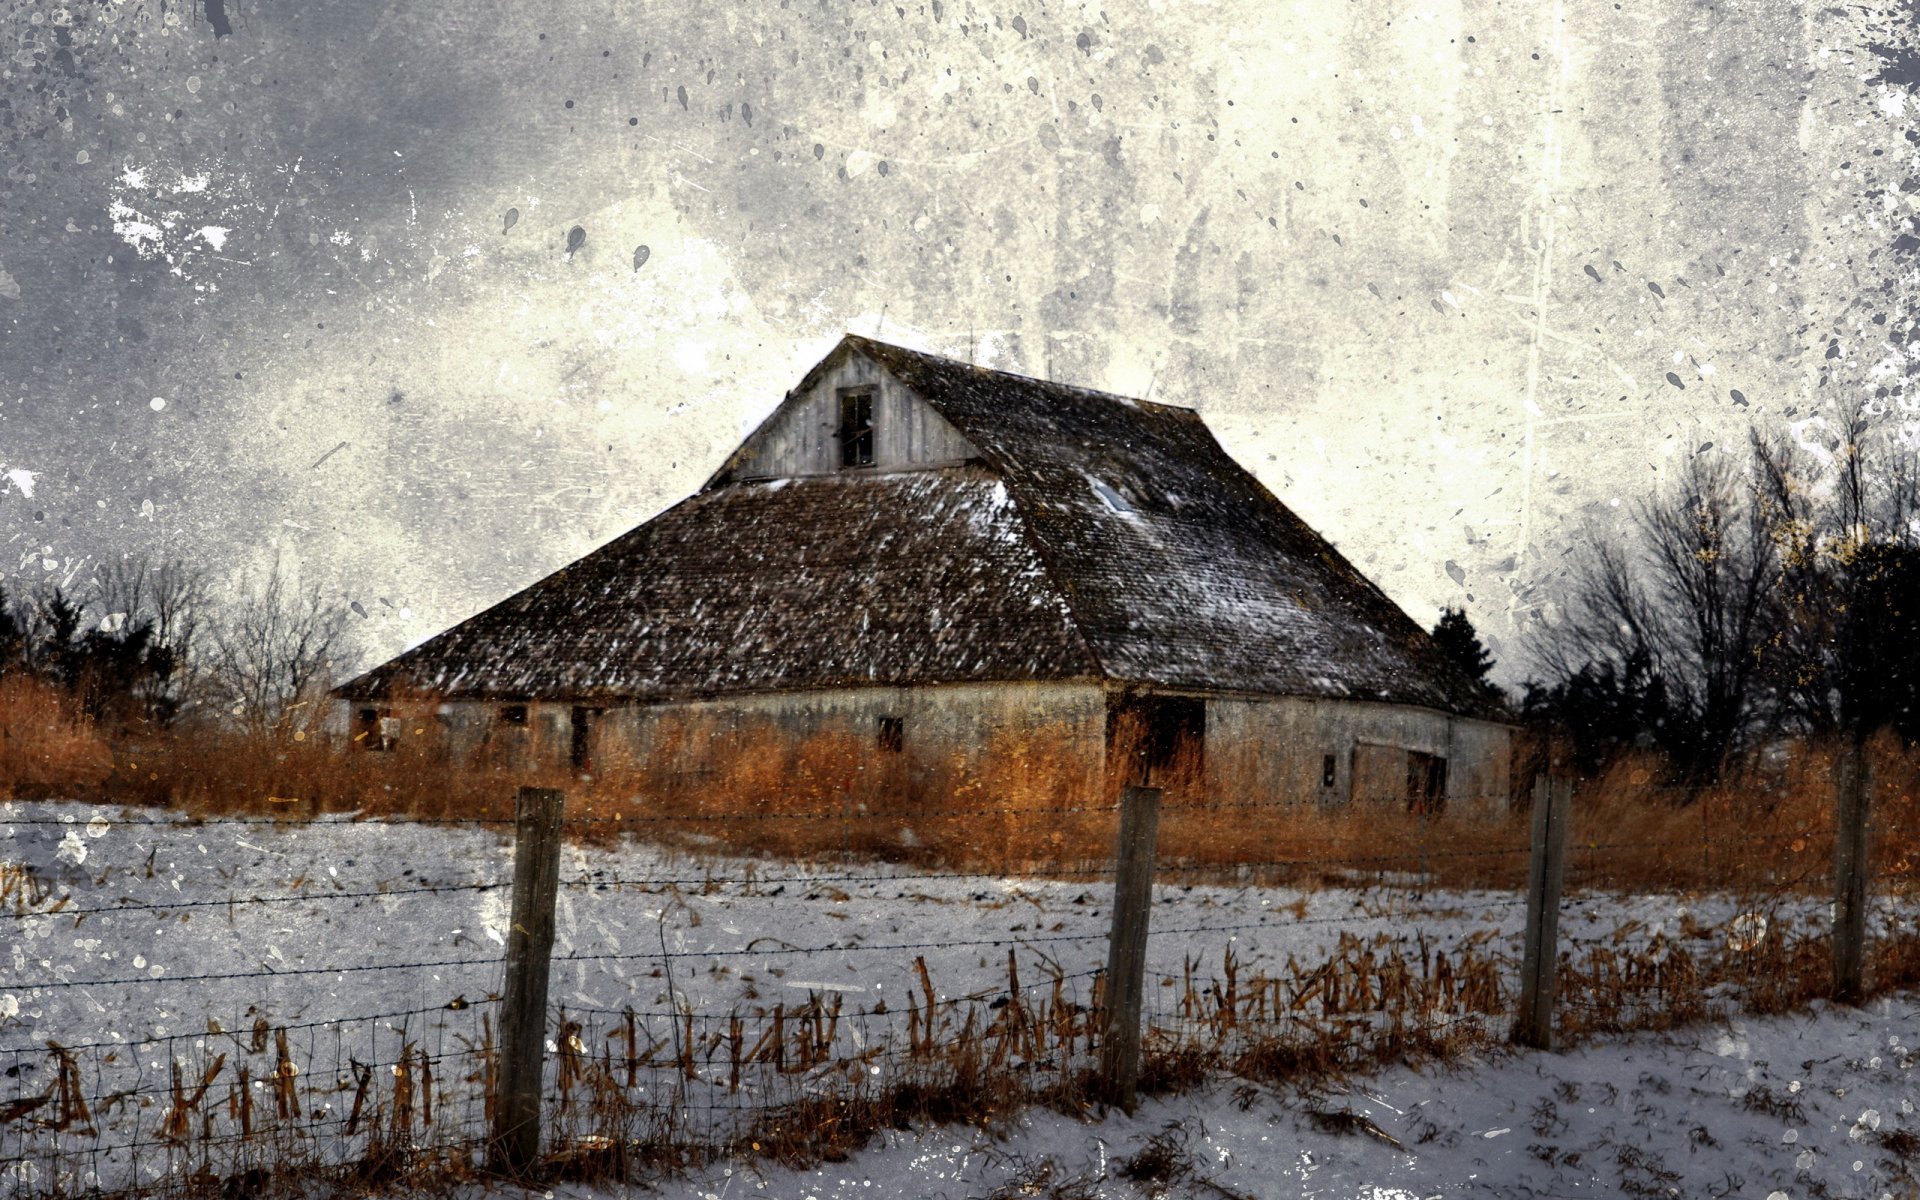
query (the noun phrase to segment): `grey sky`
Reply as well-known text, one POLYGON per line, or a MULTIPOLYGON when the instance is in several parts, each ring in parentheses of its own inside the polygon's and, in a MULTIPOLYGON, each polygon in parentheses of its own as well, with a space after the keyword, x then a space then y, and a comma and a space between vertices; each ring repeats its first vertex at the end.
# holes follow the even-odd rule
POLYGON ((1889 14, 1791 5, 1171 2, 1143 6, 922 4, 410 4, 225 0, 231 35, 217 38, 201 3, 13 1, 0 40, 11 57, 0 91, 0 438, 5 585, 74 577, 128 549, 189 556, 235 580, 278 548, 369 614, 358 630, 370 655, 415 642, 607 539, 688 492, 845 328, 1054 378, 1198 406, 1234 453, 1421 620, 1463 602, 1506 654, 1586 521, 1607 522, 1708 441, 1721 453, 1764 415, 1818 442, 1816 416, 1872 370, 1871 307, 1848 306, 1888 272, 1889 223, 1913 206, 1914 107, 1866 49, 1889 14), (1852 374, 1821 385, 1836 332, 1852 374))

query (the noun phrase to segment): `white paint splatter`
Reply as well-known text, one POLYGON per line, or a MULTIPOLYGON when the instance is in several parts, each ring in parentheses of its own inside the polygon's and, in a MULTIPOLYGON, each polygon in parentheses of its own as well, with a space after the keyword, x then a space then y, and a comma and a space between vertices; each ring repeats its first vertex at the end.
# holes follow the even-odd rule
POLYGON ((164 251, 165 235, 161 227, 121 200, 116 199, 109 206, 109 214, 113 221, 114 232, 143 258, 149 258, 164 251))
POLYGON ((37 478, 36 473, 22 468, 15 468, 5 471, 5 477, 24 497, 29 499, 33 497, 37 478))

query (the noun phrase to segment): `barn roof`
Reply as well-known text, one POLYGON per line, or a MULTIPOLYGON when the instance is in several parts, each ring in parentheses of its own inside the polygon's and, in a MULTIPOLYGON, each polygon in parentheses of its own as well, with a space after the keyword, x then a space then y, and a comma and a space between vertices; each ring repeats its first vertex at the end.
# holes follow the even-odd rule
POLYGON ((795 392, 849 353, 868 356, 935 408, 979 450, 983 461, 956 468, 733 482, 724 470, 705 490, 548 578, 339 689, 348 698, 380 697, 396 684, 452 696, 659 699, 862 684, 1094 678, 1162 688, 1380 700, 1493 717, 1477 689, 1441 658, 1427 633, 1224 452, 1194 411, 1040 381, 849 335, 795 392))

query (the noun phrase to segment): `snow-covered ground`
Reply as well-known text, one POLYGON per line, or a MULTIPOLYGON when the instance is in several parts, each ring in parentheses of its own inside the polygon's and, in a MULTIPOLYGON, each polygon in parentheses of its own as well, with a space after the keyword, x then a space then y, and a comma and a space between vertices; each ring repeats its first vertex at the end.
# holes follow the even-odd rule
MULTIPOLYGON (((1671 1037, 1639 1036, 1564 1053, 1496 1052, 1460 1066, 1423 1071, 1395 1068, 1314 1093, 1223 1083, 1094 1122, 1034 1111, 1003 1132, 950 1127, 889 1134, 846 1162, 795 1172, 741 1160, 662 1186, 661 1194, 705 1200, 768 1196, 805 1200, 888 1200, 895 1197, 1205 1197, 1322 1197, 1328 1200, 1412 1200, 1416 1197, 1910 1197, 1920 1186, 1920 996, 1882 997, 1859 1010, 1818 1006, 1808 1014, 1697 1027, 1671 1037), (1157 1172, 1150 1151, 1156 1138, 1172 1151, 1157 1172)), ((559 1200, 620 1193, 562 1186, 550 1191, 559 1200)))
MULTIPOLYGON (((0 804, 0 861, 33 872, 0 908, 0 1106, 84 1090, 92 1110, 53 1130, 54 1101, 0 1126, 0 1159, 23 1192, 50 1183, 34 1155, 56 1143, 81 1184, 177 1170, 163 1122, 175 1108, 195 1138, 231 1137, 242 1117, 241 1068, 261 1115, 285 1092, 314 1145, 352 1125, 369 1077, 432 1071, 440 1141, 478 1132, 471 1053, 499 991, 512 855, 506 827, 327 820, 314 824, 174 820, 165 814, 52 803, 0 804), (71 1068, 48 1052, 49 1040, 69 1048, 71 1068)), ((1172 1121, 1202 1174, 1249 1194, 1400 1195, 1483 1187, 1498 1194, 1608 1194, 1680 1170, 1679 1195, 1726 1185, 1708 1166, 1793 1190, 1803 1167, 1841 1194, 1880 1170, 1873 1138, 1908 1128, 1905 1009, 1878 1005, 1875 1026, 1852 1014, 1744 1025, 1695 1049, 1647 1042, 1501 1060, 1458 1073, 1389 1072, 1352 1094, 1314 1100, 1323 1112, 1354 1111, 1378 1128, 1349 1137, 1314 1130, 1301 1099, 1219 1085, 1098 1126, 1037 1112, 986 1151, 964 1130, 900 1136, 831 1170, 788 1177, 742 1166, 701 1181, 699 1193, 977 1195, 1051 1159, 1054 1182, 1124 1190, 1114 1164, 1172 1121), (1735 1096, 1777 1096, 1776 1118, 1735 1096), (1846 1137, 1871 1107, 1882 1127, 1846 1137), (1791 1050, 1796 1029, 1818 1029, 1814 1044, 1791 1050), (1842 1144, 1859 1146, 1860 1172, 1839 1157, 1842 1144)), ((1058 985, 1080 1001, 1105 959, 1111 879, 1013 879, 860 863, 796 865, 682 855, 630 843, 565 848, 550 999, 581 1023, 585 1052, 607 1046, 631 1008, 643 1047, 681 1036, 669 1013, 694 1013, 697 1035, 832 996, 846 1011, 841 1038, 901 1040, 907 1011, 929 981, 941 1001, 1006 992, 1010 949, 1024 990, 1042 997, 1058 985)), ((1243 978, 1325 958, 1347 936, 1428 955, 1473 945, 1503 962, 1517 957, 1525 908, 1512 893, 1420 893, 1406 886, 1293 889, 1182 885, 1176 880, 1155 890, 1149 1006, 1170 1021, 1189 977, 1217 978, 1230 948, 1243 978)), ((1578 897, 1562 920, 1569 944, 1628 928, 1635 940, 1721 927, 1741 906, 1725 896, 1578 897)), ((710 1051, 695 1076, 714 1112, 754 1104, 756 1082, 727 1086, 724 1051, 710 1051)), ((1787 920, 1818 920, 1811 902, 1787 920)))

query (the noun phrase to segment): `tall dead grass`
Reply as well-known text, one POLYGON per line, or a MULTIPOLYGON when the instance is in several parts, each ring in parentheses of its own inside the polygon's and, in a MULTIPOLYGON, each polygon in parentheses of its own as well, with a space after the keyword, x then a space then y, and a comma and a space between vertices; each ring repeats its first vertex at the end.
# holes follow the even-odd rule
MULTIPOLYGON (((1097 734, 1064 723, 1003 727, 982 746, 943 754, 885 753, 869 738, 835 728, 797 734, 770 723, 693 720, 662 724, 642 750, 597 746, 592 773, 572 772, 554 752, 533 755, 498 744, 456 759, 435 730, 431 697, 413 703, 392 751, 350 750, 313 728, 260 739, 214 729, 183 730, 112 745, 62 705, 60 694, 29 679, 0 679, 0 793, 162 806, 203 817, 240 814, 302 819, 332 813, 424 818, 510 819, 516 787, 551 786, 567 791, 571 836, 592 840, 637 836, 687 850, 807 859, 856 857, 984 870, 1096 872, 1110 863, 1117 828, 1118 768, 1138 747, 1103 749, 1097 734)), ((1454 888, 1518 888, 1526 881, 1527 809, 1498 797, 1430 817, 1393 803, 1332 803, 1273 794, 1265 785, 1188 754, 1153 771, 1163 796, 1158 849, 1163 878, 1177 882, 1235 881, 1300 886, 1378 882, 1454 888)), ((1566 884, 1570 890, 1821 890, 1830 876, 1836 746, 1800 742, 1753 761, 1710 790, 1688 792, 1662 786, 1663 763, 1629 755, 1576 789, 1566 884)), ((1920 755, 1889 735, 1871 742, 1875 886, 1906 891, 1920 865, 1920 755)))
MULTIPOLYGON (((1716 785, 1696 791, 1660 785, 1665 765, 1649 754, 1625 757, 1576 790, 1567 869, 1569 888, 1657 891, 1740 890, 1801 893, 1830 890, 1834 850, 1835 784, 1843 742, 1812 741, 1780 746, 1772 755, 1745 763, 1716 785)), ((1888 732, 1869 741, 1866 751, 1872 791, 1868 841, 1877 890, 1909 891, 1920 856, 1920 753, 1888 732)))
POLYGON ((0 795, 8 798, 77 797, 94 792, 111 771, 112 756, 106 741, 91 724, 69 694, 30 677, 14 672, 0 679, 0 795))

